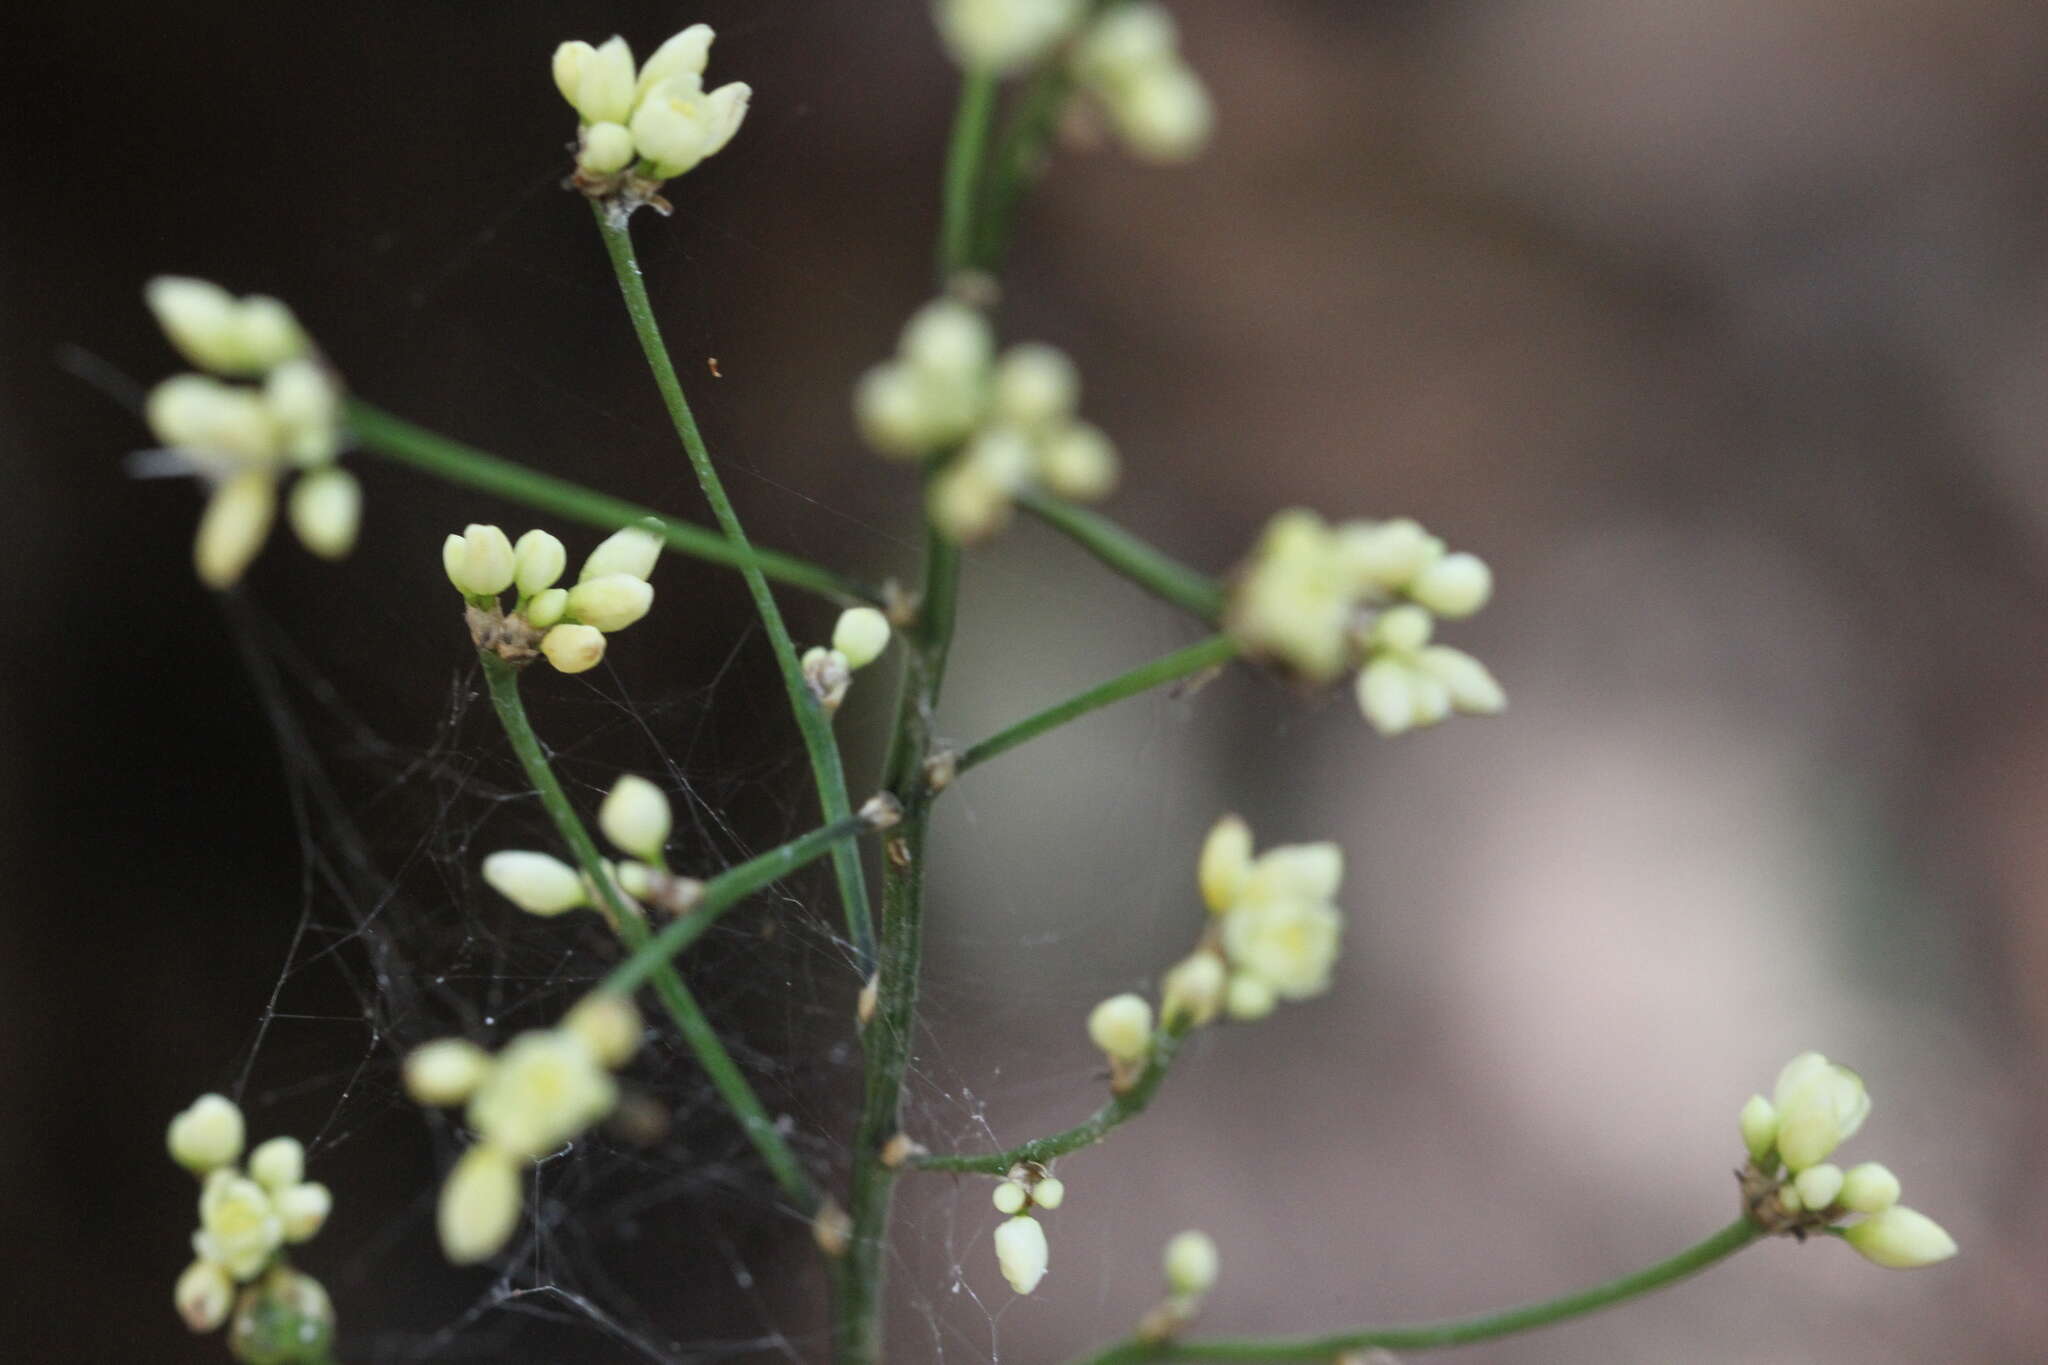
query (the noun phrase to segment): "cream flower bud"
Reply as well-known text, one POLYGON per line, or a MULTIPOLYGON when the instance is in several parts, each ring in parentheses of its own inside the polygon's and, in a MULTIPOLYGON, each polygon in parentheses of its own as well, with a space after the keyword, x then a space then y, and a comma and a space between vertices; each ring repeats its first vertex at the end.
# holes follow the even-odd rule
POLYGON ((1280 997, 1291 1000, 1305 999, 1327 990, 1340 944, 1343 920, 1336 908, 1325 902, 1292 898, 1244 905, 1224 917, 1221 940, 1231 966, 1264 982, 1280 997))
POLYGON ((305 1156, 303 1145, 290 1136, 279 1136, 258 1145, 250 1154, 247 1165, 248 1175, 274 1194, 303 1181, 305 1156))
MULTIPOLYGON (((561 622, 567 613, 569 596, 568 589, 556 587, 546 589, 536 594, 527 602, 524 614, 527 620, 534 628, 545 631, 561 622)), ((603 636, 599 633, 600 642, 603 636)))
POLYGON ((616 1070, 628 1062, 640 1046, 645 1028, 638 1011, 629 999, 616 995, 591 995, 578 1002, 563 1019, 562 1029, 580 1041, 601 1065, 616 1070))
POLYGON ((1128 150, 1135 156, 1154 163, 1173 164, 1190 160, 1206 146, 1214 126, 1214 108, 1204 84, 1178 60, 1147 66, 1116 90, 1109 103, 1113 121, 1128 150))
POLYGON ((603 658, 606 647, 604 634, 590 625, 564 623, 555 625, 547 630, 540 643, 541 651, 558 671, 568 674, 580 673, 594 668, 603 658))
POLYGON ((471 1099, 466 1114, 469 1124, 492 1145, 514 1156, 537 1159, 580 1133, 612 1110, 617 1097, 615 1084, 580 1038, 557 1029, 524 1033, 502 1049, 490 1073, 471 1099))
POLYGON ((672 827, 672 812, 666 796, 651 782, 634 774, 625 774, 617 781, 600 806, 599 825, 607 839, 621 851, 653 863, 660 860, 672 827))
POLYGON ((1023 1185, 1013 1181, 1006 1180, 997 1185, 992 1194, 992 1202, 997 1210, 1006 1215, 1015 1215, 1021 1212, 1029 1201, 1029 1197, 1023 1185))
POLYGON ((200 580, 210 588, 225 589, 238 581, 269 535, 276 514, 276 479, 265 470, 249 470, 226 479, 214 489, 201 516, 194 544, 194 564, 200 580))
POLYGON ((1445 555, 1420 571, 1406 589, 1415 601, 1446 618, 1457 619, 1469 616, 1482 608, 1491 597, 1493 582, 1490 568, 1477 556, 1460 552, 1445 555))
POLYGON ((910 459, 921 457, 965 433, 946 423, 932 385, 909 365, 893 361, 872 367, 859 379, 854 392, 854 417, 863 440, 878 453, 891 458, 910 459))
POLYGON ((622 630, 644 617, 651 608, 654 589, 643 579, 626 574, 613 574, 585 580, 568 591, 567 615, 608 634, 622 630))
POLYGON ((1867 1116, 1871 1101, 1860 1077, 1847 1068, 1831 1063, 1818 1052, 1799 1055, 1782 1070, 1772 1099, 1779 1115, 1777 1149, 1787 1168, 1795 1174, 1826 1159, 1840 1142, 1855 1134, 1867 1116))
POLYGON ((181 1274, 174 1288, 174 1305, 188 1328, 195 1333, 207 1333, 218 1329, 226 1322, 235 1294, 234 1282, 223 1268, 215 1263, 202 1259, 194 1262, 181 1274))
POLYGON ((1240 898, 1251 903, 1292 899, 1327 901, 1335 895, 1340 885, 1343 871, 1342 849, 1332 841, 1275 846, 1254 861, 1241 889, 1240 898))
POLYGON ((206 1094, 172 1119, 167 1132, 167 1144, 170 1155, 180 1165, 202 1176, 236 1161, 242 1153, 245 1129, 242 1113, 233 1102, 218 1094, 206 1094))
POLYGON ((147 282, 144 293, 146 303, 173 346, 192 363, 208 370, 231 370, 239 360, 235 335, 235 302, 232 295, 215 283, 190 277, 158 276, 147 282))
POLYGON ((331 1192, 326 1185, 316 1182, 301 1182, 280 1190, 274 1196, 274 1204, 282 1222, 284 1239, 289 1244, 302 1243, 317 1235, 331 1212, 333 1200, 331 1192))
POLYGON ((488 855, 482 863, 482 875, 488 884, 527 913, 545 917, 559 914, 588 904, 588 892, 583 880, 576 870, 547 854, 529 851, 505 850, 488 855))
POLYGON ((1047 1269, 1049 1250, 1045 1233, 1036 1220, 1025 1214, 1006 1219, 995 1230, 993 1240, 1001 1273, 1017 1294, 1030 1294, 1041 1281, 1047 1269))
POLYGON ((1852 1167, 1845 1173, 1842 1186, 1837 1197, 1844 1207, 1856 1213, 1877 1214, 1894 1206, 1900 1197, 1901 1187, 1898 1178, 1886 1167, 1876 1162, 1865 1162, 1852 1167))
POLYGON ((585 122, 625 123, 633 112, 636 76, 632 53, 624 39, 615 35, 604 43, 582 55, 576 69, 577 85, 571 101, 585 122))
POLYGON ((1226 815, 1212 828, 1203 845, 1198 863, 1198 880, 1205 903, 1212 912, 1222 913, 1239 900, 1252 869, 1253 834, 1245 821, 1236 815, 1226 815))
POLYGON ((1025 429, 1041 429, 1071 419, 1078 401, 1080 381, 1075 365, 1060 349, 1040 343, 1023 343, 1005 350, 993 373, 992 406, 995 419, 1025 429))
POLYGON ((461 535, 450 535, 443 545, 443 564, 452 584, 468 598, 493 598, 512 584, 514 576, 514 552, 511 542, 502 529, 494 525, 470 524, 461 535))
POLYGON ((144 416, 153 434, 167 447, 184 452, 194 465, 211 475, 256 464, 271 464, 278 458, 280 439, 274 420, 256 392, 189 372, 168 378, 152 388, 146 400, 144 416))
POLYGON ((521 597, 529 598, 554 586, 565 571, 567 559, 566 548, 560 540, 549 532, 535 528, 523 533, 514 546, 514 582, 521 597))
POLYGON ((1030 1191, 1032 1204, 1046 1210, 1055 1210, 1064 1202, 1065 1188, 1062 1180, 1048 1176, 1037 1181, 1030 1191))
POLYGON ((1082 11, 1079 0, 938 0, 935 15, 941 36, 950 54, 962 68, 1010 74, 1042 58, 1075 25, 1082 11))
POLYGON ((1422 711, 1422 703, 1415 685, 1415 673, 1404 661, 1389 656, 1373 659, 1359 674, 1356 686, 1357 700, 1365 717, 1379 733, 1390 738, 1416 728, 1422 711))
POLYGON ((1344 524, 1337 529, 1338 558, 1354 590, 1382 594, 1403 590, 1422 570, 1444 556, 1444 545, 1410 518, 1399 518, 1383 522, 1352 521, 1344 524))
POLYGON ((1829 1208, 1837 1199, 1844 1183, 1844 1174, 1838 1166, 1830 1163, 1821 1163, 1801 1171, 1794 1179, 1802 1204, 1809 1210, 1820 1211, 1829 1208))
POLYGON ((1277 998, 1271 986, 1259 978, 1243 972, 1231 974, 1225 995, 1224 1008, 1229 1017, 1240 1022, 1254 1022, 1271 1014, 1277 1006, 1277 998))
POLYGON ((360 485, 353 475, 340 468, 326 468, 304 475, 294 485, 288 503, 289 520, 297 537, 313 554, 332 560, 343 558, 353 549, 359 529, 362 499, 360 485))
POLYGON ((1164 973, 1161 984, 1161 1015, 1169 1026, 1182 1023, 1192 1027, 1204 1026, 1213 1020, 1221 1009, 1227 982, 1227 970, 1224 963, 1215 953, 1205 950, 1194 953, 1164 973))
POLYGON ((635 159, 636 150, 631 133, 625 125, 613 122, 588 124, 581 131, 577 163, 579 167, 593 175, 610 175, 622 170, 635 159))
POLYGON ((1338 553, 1338 542, 1319 516, 1301 508, 1281 512, 1270 520, 1233 592, 1226 623, 1231 633, 1255 653, 1276 658, 1314 682, 1330 682, 1345 668, 1349 654, 1354 591, 1338 553))
POLYGON ((1957 1255, 1958 1248, 1951 1236, 1935 1221, 1910 1208, 1895 1205, 1846 1228, 1844 1237, 1854 1249, 1873 1263, 1889 1268, 1906 1269, 1924 1267, 1957 1255))
POLYGON ((1369 638, 1372 646, 1403 655, 1414 655, 1428 644, 1434 629, 1434 619, 1426 609, 1410 604, 1403 604, 1388 608, 1373 623, 1369 638))
POLYGON ((1753 1096, 1744 1104, 1739 1117, 1740 1130, 1746 1148, 1751 1158, 1760 1168, 1765 1166, 1775 1146, 1778 1122, 1776 1109, 1767 1098, 1759 1094, 1753 1096))
POLYGON ((656 176, 665 179, 683 174, 720 150, 730 141, 743 121, 752 92, 745 83, 733 82, 706 94, 695 74, 681 74, 667 80, 644 95, 630 123, 632 137, 640 153, 653 164, 656 176))
POLYGON ((510 1155, 488 1144, 480 1144, 467 1151, 451 1170, 442 1187, 437 1210, 438 1233, 445 1254, 451 1262, 460 1265, 482 1262, 499 1251, 511 1237, 519 1220, 522 1202, 519 1164, 510 1155))
POLYGON ((900 339, 899 352, 913 368, 932 375, 950 378, 979 377, 989 366, 994 353, 994 333, 989 321, 980 311, 958 300, 942 297, 923 306, 908 321, 900 339))
POLYGON ((1090 424, 1077 421, 1054 433, 1045 440, 1039 451, 1039 476, 1049 490, 1061 497, 1075 501, 1092 502, 1104 498, 1115 488, 1120 472, 1120 463, 1114 445, 1100 429, 1090 424))
POLYGON ((865 667, 879 657, 889 642, 891 631, 886 615, 874 608, 862 606, 849 609, 843 612, 835 625, 831 647, 844 656, 848 667, 857 670, 865 667))
POLYGON ((698 23, 689 26, 667 40, 640 66, 635 98, 643 97, 655 87, 678 75, 701 76, 707 66, 709 49, 714 39, 714 32, 708 24, 698 23))
POLYGON ((639 527, 628 527, 615 532, 595 548, 584 562, 579 574, 579 583, 616 574, 624 574, 643 580, 649 579, 658 562, 662 547, 662 540, 652 531, 639 527))
POLYGON ((1178 34, 1174 20, 1162 5, 1143 0, 1114 6, 1090 27, 1075 50, 1074 67, 1079 78, 1102 86, 1120 84, 1152 65, 1177 59, 1178 34))
POLYGON ((203 1258, 216 1262, 238 1281, 251 1279, 263 1269, 283 1239, 283 1224, 263 1186, 225 1167, 212 1173, 203 1189, 200 1204, 201 1227, 194 1239, 195 1251, 203 1258))
POLYGON ((589 43, 578 39, 560 43, 552 56, 552 75, 559 92, 573 108, 577 103, 583 64, 594 55, 596 49, 589 43))
POLYGON ((1442 686, 1451 706, 1460 712, 1477 715, 1494 715, 1506 710, 1507 700, 1504 690, 1484 664, 1464 652, 1448 646, 1434 645, 1421 650, 1415 661, 1415 670, 1442 686))
POLYGON ((332 461, 340 446, 340 395, 330 374, 313 360, 301 358, 286 361, 269 371, 263 383, 262 402, 276 424, 292 462, 304 467, 332 461))
POLYGON ((989 478, 979 469, 964 462, 943 471, 931 481, 927 498, 927 513, 934 527, 949 540, 961 544, 972 544, 986 539, 1007 524, 1011 510, 1011 491, 989 478))
POLYGON ((1153 1012, 1148 1002, 1136 994, 1125 993, 1103 1000, 1091 1011, 1087 1023, 1089 1037, 1097 1047, 1114 1060, 1128 1062, 1139 1060, 1150 1053, 1153 1028, 1153 1012))
POLYGON ((406 1091, 415 1102, 432 1107, 449 1107, 466 1102, 488 1073, 492 1064, 489 1054, 467 1039, 450 1037, 431 1041, 411 1051, 403 1063, 403 1077, 406 1091))
POLYGON ((1163 1257, 1163 1268, 1169 1288, 1176 1295, 1200 1296, 1207 1293, 1215 1284, 1219 1271, 1219 1254, 1213 1239, 1200 1230, 1188 1230, 1175 1235, 1166 1245, 1163 1257))

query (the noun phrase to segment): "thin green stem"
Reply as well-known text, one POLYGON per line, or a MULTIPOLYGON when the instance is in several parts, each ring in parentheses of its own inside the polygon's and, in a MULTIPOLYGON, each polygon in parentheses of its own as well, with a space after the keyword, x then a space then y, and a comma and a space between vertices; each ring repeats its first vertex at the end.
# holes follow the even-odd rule
POLYGON ((1031 79, 998 140, 981 199, 980 225, 974 236, 971 264, 985 270, 995 271, 1008 252, 1022 198, 1036 180, 1074 84, 1064 62, 1054 61, 1046 63, 1031 79))
POLYGON ((978 195, 999 82, 993 72, 982 70, 966 74, 951 134, 942 190, 942 224, 938 255, 941 288, 953 272, 975 263, 974 205, 978 195))
MULTIPOLYGON (((717 522, 741 558, 740 569, 771 644, 813 772, 822 812, 827 824, 845 820, 851 813, 842 761, 828 716, 805 680, 793 639, 698 429, 655 318, 631 238, 629 216, 593 200, 595 218, 635 332, 673 424, 717 522)), ((845 842, 833 848, 833 861, 848 934, 863 974, 875 958, 874 928, 858 846, 845 842)))
POLYGON ((762 548, 737 549, 720 535, 690 523, 522 466, 427 430, 356 398, 348 401, 347 421, 361 448, 454 484, 465 486, 607 531, 636 525, 654 531, 673 552, 730 567, 743 567, 751 559, 767 577, 842 604, 875 603, 881 599, 876 590, 825 568, 787 554, 762 548))
MULTIPOLYGON (((587 881, 604 902, 609 920, 620 940, 638 957, 650 940, 640 908, 629 903, 606 870, 602 857, 553 770, 519 696, 519 668, 488 649, 478 651, 495 709, 513 750, 563 841, 569 846, 587 881)), ((685 1041, 786 1195, 807 1214, 816 1208, 819 1198, 795 1155, 666 955, 641 976, 650 980, 685 1041)))
POLYGON ((1130 1362, 1183 1361, 1329 1361, 1343 1352, 1377 1347, 1401 1351, 1420 1351, 1458 1346, 1529 1331, 1604 1309, 1673 1283, 1717 1263, 1763 1236, 1763 1230, 1744 1216, 1691 1248, 1645 1269, 1572 1294, 1498 1312, 1442 1322, 1401 1327, 1365 1327, 1316 1336, 1230 1339, 1219 1338, 1147 1342, 1133 1337, 1075 1361, 1075 1365, 1126 1365, 1130 1362))
POLYGON ((1049 525, 1074 540, 1106 566, 1164 600, 1214 625, 1220 620, 1224 605, 1224 588, 1214 580, 1168 556, 1104 516, 1033 489, 1019 495, 1017 501, 1049 525))
POLYGON ((922 1170, 1003 1175, 1020 1163, 1045 1163, 1102 1140, 1112 1130, 1146 1110, 1171 1066, 1187 1027, 1183 1026, 1161 1028, 1154 1036, 1152 1051, 1146 1065, 1126 1090, 1114 1096, 1085 1121, 1068 1129, 997 1152, 974 1154, 933 1154, 914 1158, 910 1164, 922 1170))
POLYGON ((1159 686, 1223 665, 1238 654, 1238 644, 1227 635, 1217 634, 1128 671, 1016 723, 964 750, 957 763, 955 772, 962 773, 1035 738, 1101 708, 1159 686))

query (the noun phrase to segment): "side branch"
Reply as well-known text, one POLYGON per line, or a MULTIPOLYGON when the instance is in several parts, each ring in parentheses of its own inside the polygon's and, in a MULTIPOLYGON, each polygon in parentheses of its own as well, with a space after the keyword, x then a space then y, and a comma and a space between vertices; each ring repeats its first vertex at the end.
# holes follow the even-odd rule
POLYGON ((1224 590, 1218 582, 1163 553, 1104 516, 1033 489, 1019 494, 1016 500, 1044 522, 1075 541, 1106 566, 1164 600, 1213 625, 1219 622, 1224 606, 1224 590))

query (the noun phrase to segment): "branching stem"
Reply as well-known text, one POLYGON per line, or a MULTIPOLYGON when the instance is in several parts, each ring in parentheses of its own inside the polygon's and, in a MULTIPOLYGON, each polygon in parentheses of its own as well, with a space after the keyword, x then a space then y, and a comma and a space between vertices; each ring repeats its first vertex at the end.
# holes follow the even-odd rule
POLYGON ((1106 566, 1164 600, 1213 625, 1219 622, 1224 606, 1224 591, 1221 584, 1165 554, 1104 516, 1034 489, 1019 494, 1017 501, 1043 521, 1075 541, 1106 566))

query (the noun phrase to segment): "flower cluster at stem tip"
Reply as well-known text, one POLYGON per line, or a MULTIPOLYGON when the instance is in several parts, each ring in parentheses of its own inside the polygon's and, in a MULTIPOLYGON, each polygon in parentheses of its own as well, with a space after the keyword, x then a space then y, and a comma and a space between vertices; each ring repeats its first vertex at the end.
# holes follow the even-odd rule
POLYGON ((302 544, 321 558, 342 559, 354 546, 360 522, 361 492, 356 479, 336 463, 342 444, 341 387, 286 304, 265 295, 236 298, 214 283, 188 277, 160 276, 148 281, 144 298, 174 348, 205 373, 184 372, 158 383, 146 397, 144 416, 161 449, 136 458, 140 472, 190 474, 202 479, 209 491, 194 545, 195 568, 205 585, 221 590, 237 582, 268 537, 275 520, 281 483, 297 473, 287 506, 288 519, 302 544))
POLYGON ((563 42, 555 51, 552 66, 556 87, 580 116, 575 186, 594 197, 622 196, 629 202, 656 202, 660 183, 684 174, 725 147, 742 124, 751 94, 748 84, 732 82, 706 93, 702 81, 714 32, 699 22, 672 36, 637 68, 628 43, 616 35, 598 47, 582 41, 563 42))
POLYGON ((570 1010, 557 1028, 522 1032, 494 1056, 462 1037, 437 1039, 411 1051, 404 1064, 405 1086, 415 1102, 432 1107, 466 1106, 464 1118, 478 1140, 459 1158, 445 1179, 438 1204, 437 1227, 445 1256, 454 1264, 475 1264, 493 1256, 511 1239, 523 1207, 522 1168, 568 1143, 614 1111, 619 1091, 611 1075, 636 1053, 645 1030, 635 1007, 622 996, 590 995, 570 1010))
POLYGON ((203 1095, 169 1123, 165 1142, 172 1158, 200 1179, 199 1226, 192 1239, 195 1258, 175 1283, 173 1304, 192 1332, 211 1332, 234 1320, 229 1339, 237 1357, 248 1362, 285 1361, 322 1356, 333 1333, 334 1313, 323 1286, 287 1264, 283 1248, 308 1241, 320 1231, 332 1208, 332 1195, 325 1185, 304 1180, 305 1150, 298 1140, 280 1135, 257 1146, 242 1163, 246 1126, 239 1107, 222 1095, 203 1095))
POLYGON ((1006 1218, 994 1231, 992 1240, 1002 1274, 1016 1293, 1027 1295, 1033 1292, 1045 1275, 1049 1261, 1049 1245, 1044 1230, 1033 1215, 1034 1210, 1052 1211, 1064 1203, 1065 1183, 1034 1162, 1014 1166, 994 1190, 991 1202, 1006 1218))
POLYGON ((1909 1269, 1937 1263, 1957 1254, 1957 1244, 1932 1218, 1899 1204, 1901 1182, 1885 1165, 1867 1161, 1844 1169, 1828 1160, 1838 1145, 1859 1131, 1871 1110, 1871 1101, 1860 1075, 1815 1051, 1794 1057, 1781 1071, 1771 1097, 1753 1095, 1740 1112, 1739 1127, 1751 1161, 1741 1174, 1748 1216, 1766 1231, 1802 1237, 1813 1230, 1836 1233, 1868 1261, 1890 1268, 1909 1269), (1840 1223, 1848 1215, 1862 1215, 1856 1223, 1840 1223))
POLYGON ((556 587, 567 565, 566 549, 559 539, 540 529, 528 530, 515 544, 498 526, 475 524, 445 538, 442 553, 444 571, 472 609, 471 628, 476 643, 518 663, 530 660, 537 651, 562 673, 580 673, 595 667, 604 657, 607 636, 636 623, 651 607, 654 592, 648 580, 660 556, 661 542, 653 533, 636 527, 622 529, 606 539, 586 559, 574 588, 556 587), (516 588, 515 605, 509 617, 501 611, 500 593, 516 588))
POLYGON ((1114 488, 1120 468, 1114 446, 1098 428, 1077 418, 1081 379, 1072 361, 1057 348, 1038 343, 1017 344, 996 357, 994 330, 982 310, 950 296, 929 303, 912 316, 902 332, 896 357, 869 370, 855 387, 855 419, 866 442, 881 455, 900 460, 940 459, 929 485, 927 510, 933 525, 950 540, 966 544, 987 538, 1007 524, 1015 496, 1039 486, 1064 499, 1095 502, 1114 488))
POLYGON ((1482 663, 1462 651, 1432 642, 1436 618, 1463 619, 1479 611, 1492 596, 1492 573, 1484 561, 1469 553, 1448 551, 1443 541, 1410 519, 1346 522, 1332 527, 1313 512, 1296 508, 1276 515, 1233 582, 1225 616, 1226 629, 1250 653, 1283 665, 1310 683, 1326 684, 1357 667, 1356 693, 1361 710, 1377 731, 1390 736, 1437 723, 1453 712, 1489 716, 1505 709, 1505 692, 1482 663))

